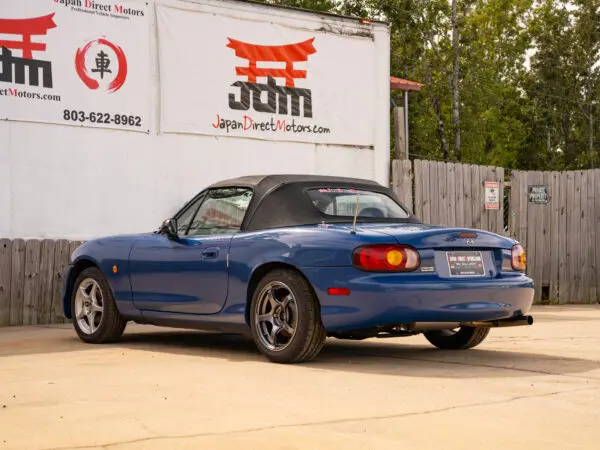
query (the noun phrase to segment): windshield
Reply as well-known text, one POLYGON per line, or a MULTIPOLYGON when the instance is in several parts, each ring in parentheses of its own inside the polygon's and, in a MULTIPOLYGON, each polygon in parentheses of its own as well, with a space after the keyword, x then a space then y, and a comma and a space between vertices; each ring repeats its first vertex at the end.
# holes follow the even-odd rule
POLYGON ((308 190, 307 194, 313 205, 321 212, 329 216, 353 218, 356 209, 358 210, 358 214, 357 218, 371 218, 404 219, 409 218, 409 213, 402 208, 399 204, 390 197, 382 193, 369 191, 343 188, 322 188, 308 190))

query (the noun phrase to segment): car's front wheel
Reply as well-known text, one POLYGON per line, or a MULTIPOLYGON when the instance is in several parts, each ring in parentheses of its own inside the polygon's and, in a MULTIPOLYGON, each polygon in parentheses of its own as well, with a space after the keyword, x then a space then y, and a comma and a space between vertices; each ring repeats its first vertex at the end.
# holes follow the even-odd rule
POLYGON ((260 352, 273 362, 282 363, 296 363, 309 361, 315 358, 323 347, 326 337, 326 333, 321 321, 318 301, 304 278, 293 270, 277 269, 266 275, 260 282, 254 292, 251 304, 250 322, 253 338, 260 352))
POLYGON ((450 350, 467 349, 472 348, 482 343, 489 334, 490 328, 461 327, 459 330, 437 330, 424 333, 425 338, 437 348, 450 350))
POLYGON ((110 286, 101 271, 95 267, 91 267, 82 271, 75 281, 71 297, 73 321, 74 328, 80 339, 88 343, 99 344, 116 340, 123 334, 127 321, 122 318, 117 308, 110 286))

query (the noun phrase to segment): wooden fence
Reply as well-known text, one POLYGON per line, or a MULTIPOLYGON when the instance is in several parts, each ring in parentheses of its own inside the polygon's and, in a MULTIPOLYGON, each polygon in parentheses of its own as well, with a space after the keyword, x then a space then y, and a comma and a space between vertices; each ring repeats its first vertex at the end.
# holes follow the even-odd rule
MULTIPOLYGON (((425 223, 482 229, 511 236, 523 244, 528 253, 528 274, 534 279, 536 288, 535 303, 597 303, 600 299, 600 231, 600 170, 565 172, 529 172, 511 171, 509 183, 505 182, 504 168, 414 160, 393 162, 393 188, 402 201, 425 223), (497 181, 500 185, 500 192, 510 189, 508 211, 508 221, 504 219, 504 202, 501 195, 498 209, 484 209, 484 181, 497 181)), ((63 323, 61 294, 64 274, 70 254, 82 243, 64 240, 17 240, 0 239, 0 326, 8 326, 63 323)))
POLYGON ((534 172, 512 171, 507 184, 503 168, 415 160, 393 161, 393 188, 398 196, 422 221, 433 224, 476 228, 510 236, 517 240, 526 248, 528 260, 527 272, 535 281, 535 302, 560 304, 573 303, 598 303, 600 299, 600 229, 600 170, 561 172, 534 172), (503 194, 498 209, 484 209, 484 181, 500 182, 500 192, 508 194, 508 220, 505 220, 503 194))
POLYGON ((60 240, 44 240, 0 239, 0 326, 9 326, 63 323, 61 293, 63 285, 64 272, 68 265, 70 253, 82 243, 76 241, 60 240))
POLYGON ((494 181, 500 183, 500 193, 504 188, 504 169, 497 167, 415 160, 394 160, 393 165, 392 185, 395 192, 420 220, 433 224, 483 229, 502 234, 504 233, 504 202, 500 201, 498 210, 484 208, 484 181, 494 181))
POLYGON ((598 227, 600 223, 600 170, 553 172, 528 172, 512 171, 511 176, 510 215, 509 228, 511 236, 518 240, 528 249, 528 271, 536 283, 536 302, 551 303, 597 303, 600 299, 600 278, 598 271, 600 264, 600 231, 598 227), (536 197, 536 186, 542 195, 541 199, 536 197), (537 203, 530 200, 542 201, 537 203))

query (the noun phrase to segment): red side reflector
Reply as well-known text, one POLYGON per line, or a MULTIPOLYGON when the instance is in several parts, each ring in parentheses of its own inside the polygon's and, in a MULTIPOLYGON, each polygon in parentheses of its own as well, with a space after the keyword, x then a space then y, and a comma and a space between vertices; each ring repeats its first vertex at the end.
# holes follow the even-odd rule
POLYGON ((331 295, 348 295, 350 294, 350 290, 348 288, 330 287, 332 288, 328 288, 328 294, 331 295))
POLYGON ((473 232, 463 232, 459 233, 459 235, 460 238, 471 239, 477 238, 477 234, 473 232))

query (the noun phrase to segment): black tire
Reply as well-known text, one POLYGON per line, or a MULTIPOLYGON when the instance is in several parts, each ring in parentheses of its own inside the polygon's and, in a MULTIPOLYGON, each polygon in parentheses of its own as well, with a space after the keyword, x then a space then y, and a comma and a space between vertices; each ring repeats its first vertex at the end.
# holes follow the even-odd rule
POLYGON ((268 273, 259 283, 253 294, 250 310, 250 322, 252 335, 258 350, 272 362, 288 364, 305 362, 313 360, 323 348, 326 338, 326 332, 321 321, 319 301, 304 278, 295 271, 287 269, 277 269, 268 273), (257 322, 258 309, 264 300, 262 294, 272 283, 283 284, 289 290, 295 299, 296 310, 295 333, 288 340, 284 349, 270 349, 261 337, 262 328, 257 322))
POLYGON ((75 331, 81 340, 87 343, 97 344, 106 343, 118 340, 122 335, 126 327, 127 321, 123 319, 118 310, 116 304, 112 291, 105 277, 99 269, 95 267, 91 267, 82 271, 75 281, 71 295, 71 302, 72 320, 75 331), (89 283, 93 279, 97 284, 100 290, 102 305, 103 310, 97 325, 97 329, 90 333, 91 329, 86 332, 79 322, 76 316, 77 312, 76 307, 77 292, 84 282, 89 283))
POLYGON ((436 347, 447 350, 459 350, 472 348, 482 343, 488 335, 490 331, 490 328, 461 327, 458 331, 455 332, 451 330, 437 330, 424 333, 425 338, 436 347))

